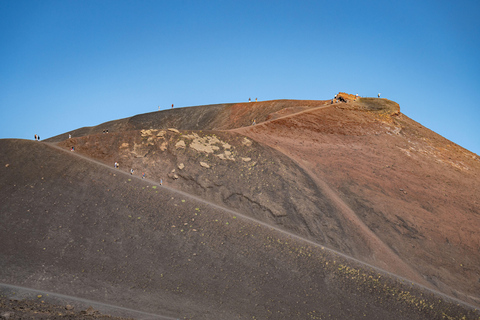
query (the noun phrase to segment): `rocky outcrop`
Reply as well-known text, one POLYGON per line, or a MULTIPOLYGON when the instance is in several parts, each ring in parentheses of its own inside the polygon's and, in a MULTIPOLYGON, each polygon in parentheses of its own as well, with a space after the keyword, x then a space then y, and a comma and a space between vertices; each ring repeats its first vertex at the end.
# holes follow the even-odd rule
POLYGON ((337 99, 342 102, 356 101, 356 96, 353 94, 348 94, 343 92, 339 92, 337 95, 337 99))

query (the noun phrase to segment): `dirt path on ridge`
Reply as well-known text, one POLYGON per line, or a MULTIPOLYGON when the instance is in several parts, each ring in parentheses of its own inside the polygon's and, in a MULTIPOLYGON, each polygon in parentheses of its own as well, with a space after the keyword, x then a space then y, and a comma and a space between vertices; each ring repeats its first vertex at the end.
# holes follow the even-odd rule
MULTIPOLYGON (((302 114, 311 112, 322 109, 334 107, 336 105, 334 104, 327 104, 329 105, 325 105, 318 107, 312 108, 297 112, 290 113, 279 117, 262 122, 259 123, 255 125, 256 127, 260 126, 264 126, 270 123, 284 119, 300 115, 302 114)), ((221 130, 219 131, 224 131, 241 133, 245 130, 246 130, 251 127, 240 127, 238 128, 225 130, 221 130)))

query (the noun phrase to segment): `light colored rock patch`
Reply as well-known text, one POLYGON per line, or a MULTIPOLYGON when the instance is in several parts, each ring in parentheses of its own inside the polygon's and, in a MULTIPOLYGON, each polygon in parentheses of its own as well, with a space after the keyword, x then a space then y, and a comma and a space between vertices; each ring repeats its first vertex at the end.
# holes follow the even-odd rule
POLYGON ((191 140, 194 139, 199 138, 199 137, 196 133, 192 133, 194 134, 183 135, 183 137, 191 140))
POLYGON ((251 158, 247 157, 242 157, 242 159, 241 157, 242 161, 246 162, 250 162, 251 160, 251 158))
POLYGON ((186 145, 184 141, 185 140, 181 140, 177 142, 175 146, 176 148, 177 149, 182 148, 186 148, 186 145))
POLYGON ((273 208, 271 208, 271 210, 272 214, 276 217, 283 217, 287 216, 287 213, 283 211, 277 210, 273 208))
POLYGON ((151 136, 155 134, 158 130, 154 129, 148 129, 146 130, 141 130, 141 133, 142 137, 149 136, 151 136))
POLYGON ((135 144, 132 152, 135 158, 145 157, 147 155, 148 151, 148 149, 144 146, 146 145, 140 144, 135 144))
POLYGON ((207 144, 207 143, 196 140, 194 140, 190 145, 191 148, 199 152, 212 153, 217 150, 219 150, 219 147, 214 145, 207 144))
POLYGON ((122 148, 128 148, 129 146, 129 144, 125 142, 126 143, 121 143, 123 144, 119 147, 122 148))
POLYGON ((216 154, 214 155, 223 160, 225 160, 235 161, 235 159, 230 151, 226 150, 225 149, 224 153, 220 154, 216 154))
POLYGON ((200 165, 203 167, 207 168, 207 169, 211 167, 206 163, 204 162, 200 162, 200 165))
POLYGON ((175 133, 179 133, 179 130, 172 128, 168 128, 168 130, 175 133))
POLYGON ((177 168, 181 170, 184 169, 185 165, 182 163, 181 163, 176 167, 179 167, 177 168))
POLYGON ((230 160, 234 161, 235 159, 229 150, 233 148, 231 145, 218 139, 216 136, 210 136, 200 137, 197 133, 192 133, 183 137, 193 140, 192 141, 189 146, 198 152, 213 153, 219 151, 221 148, 217 145, 221 145, 225 152, 218 154, 214 155, 218 157, 223 160, 230 160))
MULTIPOLYGON (((155 135, 158 130, 154 129, 150 129, 146 130, 142 130, 140 131, 141 133, 142 138, 143 138, 147 137, 146 144, 149 145, 154 145, 155 137, 155 135)), ((145 143, 145 141, 142 141, 142 143, 145 143)))
POLYGON ((163 151, 165 151, 167 149, 167 145, 168 145, 166 141, 164 141, 160 146, 160 150, 163 151))
POLYGON ((157 137, 164 137, 164 136, 166 132, 165 130, 160 130, 157 135, 157 137))
POLYGON ((242 140, 243 145, 247 146, 251 146, 252 145, 252 141, 245 137, 243 141, 242 140))
POLYGON ((209 136, 201 137, 197 134, 195 133, 188 135, 184 136, 185 138, 190 139, 193 141, 190 143, 190 147, 195 150, 199 152, 212 153, 219 150, 220 148, 215 144, 219 144, 222 143, 217 137, 213 136, 209 136))
MULTIPOLYGON (((222 141, 218 139, 215 135, 202 137, 195 133, 191 133, 182 137, 186 139, 193 140, 189 143, 189 147, 198 152, 210 153, 214 153, 214 155, 220 159, 225 160, 235 161, 235 158, 232 153, 233 147, 228 143, 222 141), (220 151, 220 153, 217 152, 220 151)), ((245 138, 247 141, 246 143, 244 139, 244 144, 247 143, 247 144, 252 142, 245 138)))
POLYGON ((223 154, 216 154, 214 155, 222 160, 226 160, 225 155, 223 154))

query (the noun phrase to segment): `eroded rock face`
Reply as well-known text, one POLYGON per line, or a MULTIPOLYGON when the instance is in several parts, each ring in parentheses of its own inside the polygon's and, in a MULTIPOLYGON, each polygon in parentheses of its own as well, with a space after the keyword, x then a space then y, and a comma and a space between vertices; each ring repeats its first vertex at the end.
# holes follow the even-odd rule
POLYGON ((356 96, 353 94, 348 94, 343 92, 339 92, 337 95, 337 99, 341 101, 342 102, 354 101, 356 100, 356 96))

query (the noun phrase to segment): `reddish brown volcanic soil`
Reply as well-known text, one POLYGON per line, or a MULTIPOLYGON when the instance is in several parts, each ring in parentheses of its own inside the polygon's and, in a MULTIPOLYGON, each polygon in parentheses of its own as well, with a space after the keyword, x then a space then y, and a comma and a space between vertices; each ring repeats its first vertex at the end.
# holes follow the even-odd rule
MULTIPOLYGON (((38 319, 38 310, 50 318, 65 316, 65 299, 41 302, 37 299, 21 301, 1 283, 95 301, 107 307, 101 313, 149 319, 479 319, 480 291, 480 213, 478 204, 480 157, 456 145, 401 114, 398 104, 384 99, 359 99, 340 93, 341 102, 284 100, 194 107, 144 114, 74 131, 41 142, 0 139, 0 311, 13 312, 17 318, 28 317, 38 319), (113 304, 131 312, 119 312, 113 304), (120 162, 120 169, 112 168, 115 161, 120 162)), ((84 302, 68 314, 69 319, 105 317, 87 310, 84 302)))
POLYGON ((343 220, 354 236, 363 241, 363 250, 355 253, 358 258, 424 284, 428 281, 432 286, 447 293, 480 303, 480 205, 480 160, 478 156, 456 145, 415 122, 397 111, 394 103, 383 99, 361 99, 355 102, 337 104, 330 108, 317 109, 255 126, 236 130, 260 143, 268 145, 288 156, 308 172, 336 205, 342 207, 343 220), (416 271, 425 281, 421 281, 411 271, 416 271))

